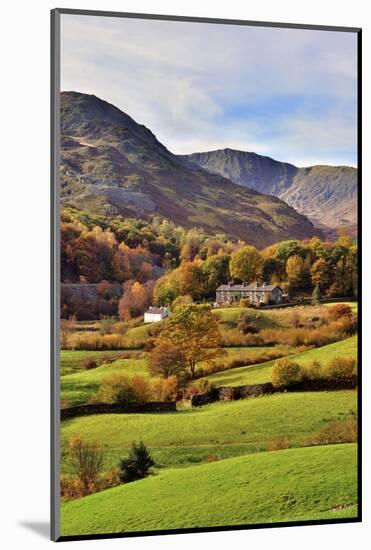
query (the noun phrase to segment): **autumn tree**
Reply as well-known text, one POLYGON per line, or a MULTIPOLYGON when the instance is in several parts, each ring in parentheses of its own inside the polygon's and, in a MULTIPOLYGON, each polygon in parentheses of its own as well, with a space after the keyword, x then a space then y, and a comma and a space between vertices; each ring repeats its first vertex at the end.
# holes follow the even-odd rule
POLYGON ((69 441, 67 455, 67 461, 82 485, 83 489, 83 495, 87 495, 93 492, 95 483, 102 469, 103 463, 103 454, 96 443, 84 441, 79 435, 69 441))
POLYGON ((179 308, 167 319, 165 327, 162 333, 162 337, 178 347, 184 354, 189 372, 192 378, 195 378, 196 366, 198 362, 212 359, 225 353, 220 347, 221 336, 220 335, 217 316, 214 316, 209 305, 201 305, 191 304, 179 308))
POLYGON ((302 258, 298 255, 294 255, 289 257, 286 264, 286 271, 290 287, 294 289, 299 288, 303 285, 305 278, 305 273, 304 262, 302 258))
POLYGON ((147 282, 143 285, 137 281, 130 280, 123 284, 123 294, 119 302, 118 309, 118 313, 121 320, 127 320, 142 315, 150 302, 153 287, 152 283, 147 282))
POLYGON ((331 267, 328 261, 322 258, 320 258, 314 262, 310 270, 312 285, 314 286, 319 285, 320 289, 323 291, 327 289, 330 286, 332 277, 331 267))
POLYGON ((175 345, 172 342, 160 339, 152 351, 151 350, 148 366, 149 372, 155 376, 161 375, 162 377, 167 378, 172 375, 180 374, 186 367, 186 358, 182 350, 181 350, 175 345))
POLYGON ((229 268, 231 276, 241 280, 250 282, 256 279, 260 278, 263 265, 263 259, 261 253, 253 246, 248 245, 232 253, 229 268))

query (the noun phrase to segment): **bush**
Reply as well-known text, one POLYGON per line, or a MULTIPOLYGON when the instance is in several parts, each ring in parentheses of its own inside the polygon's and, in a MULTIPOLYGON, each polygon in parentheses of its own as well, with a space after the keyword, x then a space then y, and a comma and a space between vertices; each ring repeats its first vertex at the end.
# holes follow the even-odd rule
POLYGON ((267 446, 267 450, 269 451, 273 451, 282 450, 290 448, 290 442, 288 438, 286 437, 275 437, 268 442, 267 446))
POLYGON ((150 473, 150 469, 155 464, 149 452, 143 442, 141 441, 138 445, 133 441, 131 451, 127 459, 121 459, 119 466, 119 477, 121 482, 126 483, 132 482, 147 477, 150 473))
POLYGON ((212 384, 206 379, 201 379, 199 383, 194 383, 191 385, 186 387, 184 391, 183 398, 186 399, 191 399, 193 395, 196 395, 205 393, 215 388, 216 387, 212 384))
POLYGON ((152 398, 156 401, 172 401, 176 399, 179 387, 178 378, 174 375, 172 375, 167 378, 153 378, 151 385, 151 392, 152 398))
POLYGON ((147 341, 144 340, 128 339, 117 333, 101 335, 98 333, 91 333, 87 334, 79 334, 76 338, 73 349, 78 350, 89 350, 93 351, 106 350, 133 349, 142 349, 147 341))
POLYGON ((335 305, 328 308, 328 314, 329 318, 333 320, 337 320, 343 317, 348 317, 352 318, 353 316, 352 310, 350 306, 346 304, 342 304, 340 303, 335 305))
POLYGON ((331 422, 316 436, 311 441, 311 445, 320 445, 345 443, 357 442, 358 426, 357 415, 353 413, 351 417, 345 420, 331 422))
POLYGON ((250 307, 251 303, 249 299, 243 298, 239 301, 239 306, 242 307, 250 307))
POLYGON ((297 383, 301 380, 301 371, 300 366, 296 363, 287 358, 281 358, 274 363, 272 370, 271 377, 271 381, 274 387, 279 388, 286 388, 293 385, 297 383))
MULTIPOLYGON (((75 476, 61 475, 60 486, 62 498, 69 500, 72 499, 80 498, 85 495, 83 483, 78 477, 75 476)), ((93 483, 90 484, 89 489, 89 494, 95 493, 107 489, 112 488, 120 484, 120 481, 117 468, 112 468, 109 470, 104 472, 97 476, 93 483)))
POLYGON ((348 357, 334 357, 324 366, 323 372, 324 378, 329 379, 336 381, 341 381, 354 379, 357 375, 357 363, 355 359, 348 357))
POLYGON ((97 368, 98 364, 96 360, 92 358, 85 358, 87 359, 83 359, 80 364, 81 364, 81 368, 85 370, 90 370, 96 368, 97 368))
POLYGON ((320 362, 316 360, 314 360, 306 364, 301 367, 302 375, 303 379, 313 381, 318 380, 323 378, 323 370, 322 366, 320 362))
POLYGON ((135 376, 131 379, 122 374, 113 374, 105 376, 101 379, 98 399, 102 402, 116 404, 138 403, 140 404, 148 402, 150 398, 150 384, 145 378, 139 375, 135 376))

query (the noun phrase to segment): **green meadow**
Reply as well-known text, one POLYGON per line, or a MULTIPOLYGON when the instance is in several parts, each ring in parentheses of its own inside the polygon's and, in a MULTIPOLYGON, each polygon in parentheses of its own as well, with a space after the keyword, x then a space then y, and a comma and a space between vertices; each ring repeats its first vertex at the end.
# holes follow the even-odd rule
POLYGON ((109 467, 117 464, 120 457, 126 456, 132 441, 142 439, 151 450, 158 467, 182 466, 215 458, 223 458, 266 450, 271 440, 278 437, 286 437, 292 447, 305 445, 312 437, 323 429, 329 422, 347 418, 357 407, 356 392, 351 390, 331 392, 283 393, 237 401, 214 403, 203 407, 178 411, 171 413, 115 414, 94 415, 63 421, 61 433, 62 447, 69 439, 78 434, 88 441, 96 441, 105 451, 106 466, 109 467))
MULTIPOLYGON (((223 372, 216 373, 205 377, 204 378, 217 386, 235 386, 247 384, 253 384, 269 382, 272 368, 275 361, 269 361, 262 364, 236 368, 223 372)), ((300 364, 315 360, 321 361, 325 363, 334 357, 339 356, 343 356, 356 357, 357 353, 357 337, 354 336, 347 339, 324 346, 300 353, 289 357, 300 364)))
MULTIPOLYGON (((187 408, 185 402, 178 403, 176 412, 90 415, 62 421, 61 442, 64 451, 72 438, 79 436, 85 441, 96 443, 103 452, 103 468, 107 470, 118 465, 120 459, 127 457, 133 441, 143 440, 156 463, 151 476, 85 497, 63 502, 61 511, 62 535, 69 535, 185 528, 357 517, 356 444, 319 445, 318 436, 332 423, 345 421, 353 417, 357 408, 357 390, 280 393, 236 401, 219 402, 196 408, 187 408)), ((111 374, 140 375, 149 380, 148 362, 149 353, 141 349, 102 351, 84 351, 66 350, 61 352, 61 397, 65 407, 88 403, 96 397, 102 377, 111 374), (87 371, 84 364, 87 359, 96 361, 98 366, 87 371)), ((213 310, 220 320, 220 329, 223 337, 239 334, 238 322, 242 312, 249 312, 254 325, 260 329, 273 328, 284 329, 291 328, 296 309, 304 320, 325 312, 330 304, 318 306, 299 306, 294 308, 260 311, 238 307, 213 310)), ((301 363, 318 360, 324 363, 337 356, 357 357, 357 337, 353 336, 331 344, 297 353, 293 346, 244 346, 224 347, 226 354, 214 361, 224 363, 235 358, 239 360, 274 351, 301 363)), ((198 379, 195 383, 206 380, 218 387, 269 382, 274 360, 263 363, 233 368, 198 379)), ((142 343, 153 337, 154 325, 140 325, 128 327, 125 337, 142 343)), ((72 475, 71 467, 63 454, 61 469, 63 474, 72 475)), ((84 331, 99 331, 99 321, 82 327, 84 331)), ((201 361, 198 366, 207 372, 208 364, 201 361)), ((351 303, 352 310, 356 313, 357 303, 351 303)))
POLYGON ((130 532, 167 529, 175 529, 322 519, 331 519, 339 517, 356 517, 357 511, 356 444, 342 444, 266 452, 180 469, 170 469, 145 479, 62 504, 61 523, 62 535, 130 532))

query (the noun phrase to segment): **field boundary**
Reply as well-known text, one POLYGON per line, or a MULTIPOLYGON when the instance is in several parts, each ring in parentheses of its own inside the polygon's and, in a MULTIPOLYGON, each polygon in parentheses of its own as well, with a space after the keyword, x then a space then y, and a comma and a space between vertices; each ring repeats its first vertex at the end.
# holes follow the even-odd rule
POLYGON ((176 401, 171 401, 169 402, 150 402, 142 404, 130 403, 132 404, 107 404, 103 403, 82 405, 78 406, 61 409, 61 421, 77 417, 98 414, 112 414, 157 412, 156 413, 176 411, 176 401))
POLYGON ((231 401, 264 395, 269 395, 274 393, 295 392, 322 391, 335 391, 355 389, 357 386, 357 376, 350 379, 336 380, 337 381, 324 379, 318 380, 304 380, 297 384, 284 388, 275 388, 271 382, 251 385, 229 386, 222 386, 217 388, 213 388, 207 392, 196 394, 191 397, 191 406, 196 407, 219 401, 231 401))

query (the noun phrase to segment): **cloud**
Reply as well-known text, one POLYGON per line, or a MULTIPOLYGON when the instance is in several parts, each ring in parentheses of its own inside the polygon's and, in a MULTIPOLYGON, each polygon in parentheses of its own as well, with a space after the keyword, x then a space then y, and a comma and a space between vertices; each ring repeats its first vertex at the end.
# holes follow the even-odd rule
POLYGON ((69 15, 62 15, 62 66, 61 75, 62 89, 71 89, 94 94, 114 104, 151 129, 164 144, 176 154, 226 147, 251 150, 299 164, 300 159, 315 158, 322 162, 356 163, 356 35, 351 33, 161 21, 69 15))

